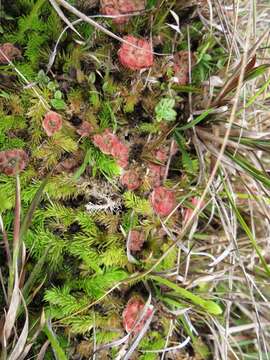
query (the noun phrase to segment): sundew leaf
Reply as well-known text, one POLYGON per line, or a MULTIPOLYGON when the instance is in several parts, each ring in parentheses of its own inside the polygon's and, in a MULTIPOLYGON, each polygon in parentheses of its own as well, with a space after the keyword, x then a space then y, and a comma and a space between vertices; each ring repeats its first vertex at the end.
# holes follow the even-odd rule
POLYGON ((210 300, 206 300, 197 295, 195 295, 191 292, 185 289, 170 281, 159 276, 151 275, 150 278, 158 283, 166 286, 173 290, 174 290, 175 293, 179 295, 183 298, 189 300, 194 304, 199 306, 206 311, 211 314, 215 315, 219 315, 223 312, 220 306, 215 302, 210 300))

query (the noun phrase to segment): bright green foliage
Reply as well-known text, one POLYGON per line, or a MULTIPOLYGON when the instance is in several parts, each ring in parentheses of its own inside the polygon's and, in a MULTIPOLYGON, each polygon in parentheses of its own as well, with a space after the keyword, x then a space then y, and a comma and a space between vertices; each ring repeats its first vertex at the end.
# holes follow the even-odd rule
POLYGON ((61 91, 57 90, 54 94, 54 98, 50 100, 51 104, 55 110, 64 110, 66 107, 65 101, 62 99, 63 93, 62 95, 61 91))
POLYGON ((89 278, 86 278, 80 281, 75 283, 76 288, 83 289, 89 297, 93 299, 97 299, 103 295, 104 295, 106 289, 107 289, 111 287, 120 281, 126 278, 127 276, 126 272, 122 270, 116 269, 111 269, 103 273, 98 274, 89 278))
POLYGON ((46 290, 45 299, 50 305, 48 309, 48 313, 55 318, 59 318, 68 317, 63 321, 71 326, 71 332, 78 333, 85 333, 91 330, 94 325, 98 327, 103 325, 107 322, 102 321, 102 317, 97 313, 95 313, 91 310, 87 312, 87 307, 91 301, 99 298, 104 295, 105 291, 113 285, 126 278, 127 274, 122 270, 112 268, 107 271, 87 278, 83 278, 80 280, 73 280, 61 288, 53 288, 47 291, 46 290), (79 311, 80 315, 72 316, 79 311))
POLYGON ((165 340, 160 333, 156 331, 153 331, 149 333, 147 338, 144 338, 140 345, 140 349, 141 349, 143 353, 139 358, 141 360, 155 360, 159 358, 159 357, 158 353, 144 352, 144 350, 148 351, 159 350, 164 348, 165 344, 165 340))
POLYGON ((139 128, 140 130, 141 131, 147 133, 154 134, 158 133, 159 129, 159 128, 156 124, 148 123, 142 123, 139 128))
POLYGON ((124 199, 125 205, 128 209, 130 209, 134 210, 135 213, 143 215, 149 215, 152 213, 152 209, 149 200, 141 198, 136 195, 132 192, 131 191, 127 191, 124 195, 124 199))
POLYGON ((27 15, 20 16, 18 23, 18 29, 14 32, 5 36, 6 40, 21 45, 24 49, 24 56, 28 63, 24 63, 23 67, 19 65, 20 70, 29 80, 33 80, 34 71, 36 71, 40 65, 40 62, 44 62, 47 58, 50 51, 48 44, 48 41, 55 41, 58 37, 62 29, 61 21, 53 9, 47 4, 45 0, 39 0, 34 3, 29 1, 27 4, 21 4, 26 12, 27 10, 27 15), (45 17, 47 21, 44 21, 45 17), (26 65, 28 67, 27 71, 26 65))
POLYGON ((211 37, 206 37, 197 50, 196 55, 197 60, 196 65, 192 73, 193 81, 197 83, 206 80, 214 72, 219 70, 223 68, 226 62, 226 57, 223 48, 218 45, 215 38, 211 37))
POLYGON ((83 299, 82 298, 78 299, 70 294, 71 289, 66 286, 65 285, 62 289, 54 288, 46 292, 45 297, 44 297, 46 301, 50 302, 50 304, 61 309, 61 317, 69 315, 75 312, 80 310, 86 306, 87 306, 88 300, 87 298, 83 299))
POLYGON ((156 104, 155 110, 157 121, 160 122, 163 120, 168 121, 168 122, 173 121, 176 119, 177 113, 174 109, 175 103, 175 99, 171 98, 164 98, 162 99, 161 99, 157 105, 156 104))
POLYGON ((25 146, 25 141, 21 139, 17 136, 13 136, 9 135, 13 132, 18 133, 20 129, 21 131, 27 127, 25 119, 21 116, 17 115, 10 115, 0 114, 0 138, 1 150, 4 150, 16 148, 24 148, 25 146))
POLYGON ((120 167, 119 167, 114 159, 104 154, 91 144, 87 144, 87 149, 83 163, 79 169, 77 171, 75 175, 75 178, 79 178, 84 172, 86 170, 87 166, 91 166, 93 173, 94 177, 98 172, 101 172, 105 177, 112 178, 119 175, 120 173, 120 167))

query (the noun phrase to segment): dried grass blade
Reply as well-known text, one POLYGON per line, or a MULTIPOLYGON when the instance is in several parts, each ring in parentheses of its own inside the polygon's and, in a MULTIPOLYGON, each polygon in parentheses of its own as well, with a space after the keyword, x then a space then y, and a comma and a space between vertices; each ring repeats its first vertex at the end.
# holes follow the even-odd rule
POLYGON ((43 360, 46 354, 48 346, 49 346, 50 342, 48 339, 42 346, 37 358, 37 360, 43 360))
MULTIPOLYGON (((239 73, 239 69, 237 68, 233 75, 227 81, 219 94, 216 98, 211 105, 214 106, 218 106, 227 94, 237 87, 239 80, 240 75, 239 73)), ((246 73, 248 73, 253 68, 256 62, 256 56, 254 56, 246 66, 244 72, 244 79, 246 75, 246 73)))
POLYGON ((27 340, 29 327, 29 320, 27 307, 22 295, 20 291, 20 294, 25 311, 25 317, 26 317, 22 332, 21 333, 19 338, 12 352, 9 357, 9 360, 15 360, 19 359, 20 356, 23 351, 27 340))
POLYGON ((3 333, 4 339, 3 338, 3 343, 5 347, 7 346, 7 342, 11 334, 13 326, 14 326, 16 319, 17 312, 20 305, 20 296, 19 281, 17 264, 15 264, 14 275, 14 285, 11 297, 9 308, 6 316, 3 333))
POLYGON ((49 0, 51 4, 59 16, 68 26, 70 28, 81 38, 83 38, 82 37, 79 32, 75 29, 71 22, 67 19, 62 10, 60 9, 55 0, 49 0))
POLYGON ((131 356, 139 344, 149 327, 153 317, 155 311, 153 309, 153 311, 145 323, 143 327, 140 332, 133 341, 130 347, 125 354, 123 358, 123 360, 129 360, 131 356))
POLYGON ((171 351, 175 351, 183 348, 190 342, 191 338, 189 337, 187 337, 183 342, 178 345, 170 347, 168 347, 163 349, 151 350, 145 350, 141 349, 140 351, 147 353, 165 353, 171 351))

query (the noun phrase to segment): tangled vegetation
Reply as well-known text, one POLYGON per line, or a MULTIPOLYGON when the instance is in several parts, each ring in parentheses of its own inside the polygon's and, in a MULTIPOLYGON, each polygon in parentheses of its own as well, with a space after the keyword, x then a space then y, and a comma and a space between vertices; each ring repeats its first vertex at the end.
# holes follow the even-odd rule
POLYGON ((268 5, 249 2, 192 1, 160 0, 18 0, 1 4, 0 85, 0 160, 1 312, 1 359, 78 359, 199 360, 270 359, 269 325, 269 259, 269 198, 270 194, 268 109, 269 99, 268 31, 263 24, 267 24, 268 5))

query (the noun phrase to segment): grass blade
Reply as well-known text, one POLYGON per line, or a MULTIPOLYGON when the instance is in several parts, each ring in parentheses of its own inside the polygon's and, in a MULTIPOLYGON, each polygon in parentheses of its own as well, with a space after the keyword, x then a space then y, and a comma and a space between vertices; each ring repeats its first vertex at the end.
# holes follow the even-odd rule
POLYGON ((47 337, 50 342, 51 345, 57 359, 58 360, 68 360, 68 358, 66 356, 64 351, 60 345, 57 339, 57 338, 50 327, 48 323, 46 323, 46 324, 43 329, 43 330, 47 337))
POLYGON ((14 279, 14 284, 9 307, 6 317, 4 325, 3 336, 4 336, 3 343, 5 347, 11 334, 12 329, 15 323, 16 319, 17 312, 20 304, 20 293, 19 284, 18 271, 17 264, 15 264, 14 279))
POLYGON ((26 319, 24 324, 23 329, 12 352, 9 357, 9 360, 17 360, 23 351, 27 340, 28 334, 29 324, 29 320, 27 307, 22 295, 20 291, 20 295, 24 306, 26 319))
POLYGON ((222 314, 222 310, 220 306, 216 303, 215 302, 210 300, 206 300, 197 295, 195 295, 191 292, 185 289, 180 287, 176 284, 166 279, 159 276, 157 276, 151 275, 150 278, 155 281, 170 288, 176 292, 179 295, 185 299, 189 300, 194 304, 199 306, 209 313, 214 315, 218 315, 222 314))
POLYGON ((21 226, 20 235, 20 237, 21 241, 23 237, 29 228, 32 220, 33 214, 39 204, 41 200, 41 197, 49 179, 52 173, 52 170, 46 177, 41 184, 33 199, 27 212, 24 218, 21 226))
POLYGON ((213 108, 210 108, 205 111, 200 115, 185 125, 177 128, 178 131, 181 131, 189 129, 193 127, 205 119, 213 110, 213 108))
POLYGON ((225 152, 227 156, 237 164, 244 170, 249 173, 250 177, 251 176, 258 181, 264 184, 266 187, 270 188, 270 180, 268 176, 261 171, 256 168, 251 164, 247 161, 241 156, 239 154, 235 156, 231 155, 231 153, 227 151, 228 152, 225 152))

